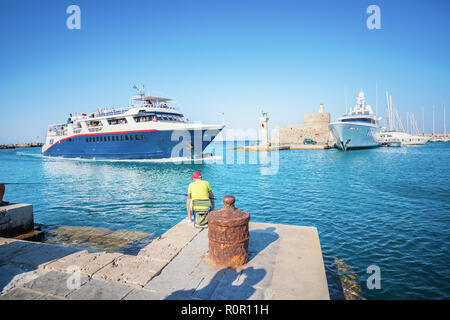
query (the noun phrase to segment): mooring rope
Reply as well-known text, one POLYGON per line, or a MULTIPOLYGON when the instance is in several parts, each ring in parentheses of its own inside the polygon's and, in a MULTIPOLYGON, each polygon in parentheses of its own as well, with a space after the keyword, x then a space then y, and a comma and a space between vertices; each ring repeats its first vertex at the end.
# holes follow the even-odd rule
MULTIPOLYGON (((67 183, 49 182, 0 182, 0 185, 37 185, 44 184, 42 185, 51 184, 62 185, 67 183)), ((146 191, 148 191, 163 194, 168 194, 180 196, 187 196, 187 194, 181 193, 172 192, 166 191, 162 191, 146 189, 146 191)), ((212 198, 209 200, 217 200, 216 198, 212 198)))

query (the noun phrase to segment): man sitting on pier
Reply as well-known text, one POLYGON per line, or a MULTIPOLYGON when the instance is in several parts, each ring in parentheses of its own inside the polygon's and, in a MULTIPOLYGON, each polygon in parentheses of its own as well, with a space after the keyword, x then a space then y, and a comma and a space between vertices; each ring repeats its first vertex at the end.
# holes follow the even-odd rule
MULTIPOLYGON (((202 180, 201 172, 194 172, 191 179, 195 180, 188 186, 188 194, 186 202, 186 206, 188 214, 188 222, 192 221, 191 214, 192 210, 205 211, 207 212, 214 209, 214 196, 210 184, 206 181, 202 180), (207 205, 193 205, 196 200, 208 201, 207 205)), ((200 217, 195 218, 202 221, 194 221, 194 223, 201 225, 207 225, 206 216, 199 219, 200 217)))

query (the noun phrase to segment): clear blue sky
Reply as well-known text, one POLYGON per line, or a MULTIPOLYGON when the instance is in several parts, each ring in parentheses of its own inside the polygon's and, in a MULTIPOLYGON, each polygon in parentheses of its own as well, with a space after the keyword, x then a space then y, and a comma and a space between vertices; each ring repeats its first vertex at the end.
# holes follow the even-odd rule
POLYGON ((48 124, 65 121, 69 113, 94 111, 97 107, 126 106, 133 91, 132 84, 145 85, 149 94, 161 94, 173 98, 189 119, 221 124, 221 113, 225 111, 226 125, 232 128, 257 128, 261 108, 269 112, 270 126, 303 122, 303 113, 315 112, 319 103, 324 103, 334 120, 345 111, 345 88, 347 88, 349 104, 353 105, 360 88, 365 91, 369 103, 375 106, 375 82, 379 89, 379 111, 383 115, 386 104, 384 90, 389 90, 397 107, 403 114, 407 111, 414 112, 421 126, 422 107, 425 108, 425 130, 431 131, 432 106, 436 104, 436 130, 443 131, 442 106, 445 102, 450 115, 450 1, 366 1, 362 0, 324 1, 222 1, 218 0, 104 1, 53 0, 47 1, 0 0, 0 144, 43 139, 48 124), (68 30, 66 26, 66 9, 71 3, 81 7, 81 30, 68 30), (366 26, 366 9, 372 3, 381 7, 381 30, 368 30, 366 26))

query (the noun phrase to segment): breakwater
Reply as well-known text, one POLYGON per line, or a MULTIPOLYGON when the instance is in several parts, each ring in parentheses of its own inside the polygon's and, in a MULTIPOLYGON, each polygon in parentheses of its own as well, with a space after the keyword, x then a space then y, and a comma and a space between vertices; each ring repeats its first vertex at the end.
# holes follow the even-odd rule
POLYGON ((38 147, 42 147, 43 145, 43 143, 37 142, 30 142, 28 143, 7 144, 0 144, 0 149, 10 149, 21 148, 38 147))

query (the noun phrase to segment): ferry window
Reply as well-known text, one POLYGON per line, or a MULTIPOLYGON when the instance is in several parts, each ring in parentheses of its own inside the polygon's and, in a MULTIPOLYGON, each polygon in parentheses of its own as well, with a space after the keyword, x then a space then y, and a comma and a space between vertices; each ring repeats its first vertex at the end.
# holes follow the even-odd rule
POLYGON ((114 143, 115 140, 115 136, 112 136, 112 140, 114 143))
POLYGON ((145 136, 143 135, 141 136, 142 140, 145 140, 145 136))
POLYGON ((130 139, 132 142, 133 138, 134 140, 133 135, 130 135, 130 139))
POLYGON ((120 136, 120 140, 123 141, 124 140, 123 136, 120 136))
POLYGON ((161 120, 162 119, 160 115, 156 115, 157 120, 161 120))
POLYGON ((137 135, 135 136, 136 140, 140 140, 139 136, 137 135))
POLYGON ((111 136, 108 136, 108 140, 110 143, 111 140, 111 136))
POLYGON ((111 125, 126 124, 127 122, 125 118, 116 118, 118 119, 114 119, 108 120, 109 124, 111 125))
POLYGON ((86 138, 86 142, 89 142, 89 138, 86 138))
MULTIPOLYGON (((96 142, 99 142, 99 137, 96 137, 96 142)), ((94 139, 95 139, 95 138, 94 137, 94 139)))
POLYGON ((163 119, 167 121, 168 120, 167 116, 162 116, 163 119))
POLYGON ((135 122, 140 122, 140 117, 135 117, 134 120, 135 118, 135 122))
POLYGON ((128 135, 125 136, 125 137, 126 142, 127 141, 129 140, 128 135))

